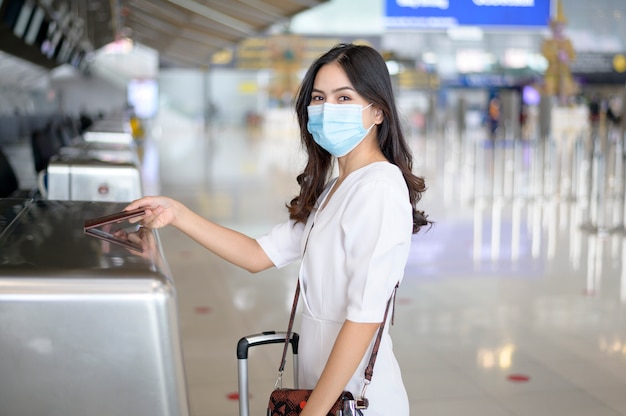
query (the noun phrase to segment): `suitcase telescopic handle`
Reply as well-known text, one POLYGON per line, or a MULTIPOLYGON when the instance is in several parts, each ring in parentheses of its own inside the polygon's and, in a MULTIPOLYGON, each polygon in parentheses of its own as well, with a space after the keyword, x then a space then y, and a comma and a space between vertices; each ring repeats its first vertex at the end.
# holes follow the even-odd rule
MULTIPOLYGON (((284 344, 287 336, 287 332, 266 331, 262 333, 246 336, 240 339, 237 345, 238 371, 239 403, 239 416, 249 416, 250 410, 249 405, 248 378, 247 361, 249 348, 259 345, 274 344, 284 344)), ((294 363, 294 387, 298 389, 298 353, 299 335, 292 332, 289 341, 292 347, 294 363)))
MULTIPOLYGON (((266 331, 259 334, 249 335, 240 339, 237 346, 237 358, 247 360, 249 347, 260 345, 284 343, 287 335, 287 332, 266 331)), ((292 332, 291 337, 289 341, 292 347, 292 351, 294 355, 298 355, 299 335, 296 333, 292 332)))

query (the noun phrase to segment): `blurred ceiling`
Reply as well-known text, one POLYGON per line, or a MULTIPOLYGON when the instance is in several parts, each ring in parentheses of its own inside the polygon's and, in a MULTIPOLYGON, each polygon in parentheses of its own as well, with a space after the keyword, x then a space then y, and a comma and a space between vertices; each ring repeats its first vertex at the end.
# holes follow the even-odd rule
MULTIPOLYGON (((294 15, 323 3, 328 0, 156 0, 122 0, 117 12, 121 29, 133 40, 159 51, 161 64, 165 66, 202 66, 207 65, 212 54, 241 40, 258 35, 273 25, 281 22, 285 22, 294 15)), ((107 4, 111 0, 89 0, 107 4)), ((99 44, 93 44, 97 47, 104 43, 98 38, 99 44)))
MULTIPOLYGON (((0 14, 4 15, 12 8, 17 15, 22 6, 28 5, 33 12, 39 7, 44 8, 48 17, 60 22, 59 26, 66 32, 80 33, 83 46, 88 49, 96 50, 122 36, 128 37, 135 41, 158 51, 161 66, 178 67, 202 67, 207 65, 213 53, 247 38, 259 35, 275 24, 286 22, 295 15, 329 0, 5 0, 0 2, 0 14)), ((0 49, 41 66, 52 68, 60 64, 59 60, 42 59, 39 48, 25 43, 5 23, 0 29, 0 49)))

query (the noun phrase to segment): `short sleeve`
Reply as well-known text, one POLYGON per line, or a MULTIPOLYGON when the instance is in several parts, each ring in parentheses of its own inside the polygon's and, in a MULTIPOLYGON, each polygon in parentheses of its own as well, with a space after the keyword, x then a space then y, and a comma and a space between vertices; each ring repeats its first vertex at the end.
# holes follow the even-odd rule
POLYGON ((348 279, 348 294, 347 319, 356 322, 382 322, 387 302, 396 284, 402 280, 411 242, 412 228, 412 210, 406 188, 392 181, 379 180, 365 183, 357 187, 351 196, 342 221, 346 252, 346 264, 348 279))
POLYGON ((300 258, 301 254, 301 242, 304 224, 291 220, 277 225, 267 234, 257 239, 257 241, 274 265, 279 269, 300 258))

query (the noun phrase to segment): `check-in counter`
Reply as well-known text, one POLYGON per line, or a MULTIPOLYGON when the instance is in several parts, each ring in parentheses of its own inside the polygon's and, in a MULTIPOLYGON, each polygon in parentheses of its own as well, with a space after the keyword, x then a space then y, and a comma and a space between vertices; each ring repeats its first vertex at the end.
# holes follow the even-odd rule
POLYGON ((87 131, 83 133, 84 140, 88 142, 109 143, 125 144, 130 145, 133 141, 132 133, 128 132, 97 131, 87 131))
POLYGON ((113 115, 106 118, 95 120, 88 130, 105 131, 124 131, 131 132, 130 120, 127 115, 117 114, 118 115, 113 115))
POLYGON ((133 137, 130 125, 127 121, 114 119, 112 120, 101 120, 95 123, 88 130, 83 133, 83 137, 86 142, 109 143, 113 143, 127 145, 131 145, 133 142, 133 137))
POLYGON ((137 144, 133 139, 128 121, 116 118, 97 121, 83 136, 82 140, 76 142, 71 146, 61 148, 58 153, 49 160, 45 174, 39 174, 38 185, 42 195, 48 200, 84 201, 129 202, 143 196, 143 186, 142 169, 137 144))
POLYGON ((115 143, 88 142, 82 141, 71 146, 63 147, 59 150, 59 155, 66 159, 70 158, 87 159, 94 159, 107 162, 120 163, 131 163, 140 166, 140 162, 137 151, 137 147, 134 142, 130 145, 115 143))
MULTIPOLYGON (((125 202, 129 202, 142 196, 142 185, 141 170, 136 161, 122 161, 102 160, 90 157, 84 152, 73 153, 69 152, 60 154, 51 158, 47 170, 47 199, 54 200, 125 202)), ((127 158, 132 160, 133 156, 128 154, 127 158)), ((122 160, 120 151, 118 160, 122 160)))
POLYGON ((0 199, 0 415, 93 416, 127 415, 140 416, 185 416, 189 414, 178 323, 174 284, 161 248, 157 232, 128 225, 119 232, 138 246, 132 249, 84 233, 84 220, 120 211, 125 204, 68 201, 0 199))

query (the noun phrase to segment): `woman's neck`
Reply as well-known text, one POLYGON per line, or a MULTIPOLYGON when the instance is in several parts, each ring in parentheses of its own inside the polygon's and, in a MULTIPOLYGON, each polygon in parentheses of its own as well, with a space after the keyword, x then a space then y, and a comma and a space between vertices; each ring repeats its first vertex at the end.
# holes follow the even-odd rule
POLYGON ((351 173, 363 167, 376 162, 387 161, 387 160, 380 150, 377 145, 375 146, 370 146, 363 148, 357 147, 347 155, 338 159, 338 169, 339 171, 338 182, 342 181, 351 173))

